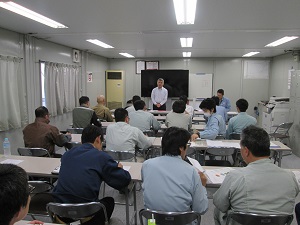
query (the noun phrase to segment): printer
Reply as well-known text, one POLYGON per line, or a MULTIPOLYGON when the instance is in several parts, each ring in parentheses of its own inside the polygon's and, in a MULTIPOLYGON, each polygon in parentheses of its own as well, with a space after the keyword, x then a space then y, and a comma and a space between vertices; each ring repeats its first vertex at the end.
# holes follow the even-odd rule
POLYGON ((286 123, 289 122, 289 107, 290 109, 289 101, 289 97, 270 97, 270 101, 266 103, 263 111, 262 120, 262 128, 266 130, 269 133, 273 133, 276 128, 277 127, 272 127, 282 123, 286 123))

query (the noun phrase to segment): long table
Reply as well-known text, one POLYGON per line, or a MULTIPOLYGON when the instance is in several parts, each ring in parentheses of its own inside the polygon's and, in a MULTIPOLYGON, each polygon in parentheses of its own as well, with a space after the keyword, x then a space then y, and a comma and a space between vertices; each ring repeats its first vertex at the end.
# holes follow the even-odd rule
MULTIPOLYGON (((23 160, 17 165, 24 169, 29 175, 52 177, 58 177, 58 175, 54 175, 51 173, 53 169, 60 165, 60 159, 52 158, 31 157, 29 156, 11 156, 7 158, 0 155, 0 163, 6 159, 19 160, 23 160)), ((125 166, 130 166, 129 172, 132 178, 132 182, 137 182, 141 181, 141 173, 142 163, 132 162, 121 162, 125 166)), ((137 224, 137 208, 136 195, 135 184, 134 187, 133 193, 134 197, 134 214, 135 224, 137 224)), ((128 193, 125 192, 127 201, 126 202, 126 224, 128 225, 130 224, 129 217, 129 212, 128 193)), ((217 188, 222 184, 207 184, 206 188, 217 188)), ((222 167, 203 166, 205 170, 217 169, 222 167)), ((17 225, 24 225, 24 221, 20 221, 17 225)), ((288 169, 292 171, 295 170, 299 171, 299 169, 288 169)), ((241 169, 237 167, 236 169, 241 169)))
MULTIPOLYGON (((283 152, 289 152, 289 154, 292 150, 290 148, 279 141, 271 141, 278 147, 270 148, 270 149, 277 152, 278 154, 278 166, 281 167, 281 164, 283 152)), ((205 139, 200 139, 195 142, 196 144, 194 147, 198 150, 204 150, 209 147, 205 139)), ((155 147, 161 147, 161 138, 157 137, 154 141, 152 145, 155 147)), ((241 141, 239 140, 215 140, 217 141, 228 142, 238 143, 241 141)), ((225 146, 224 147, 225 149, 225 146)))
MULTIPOLYGON (((58 178, 58 174, 52 174, 52 172, 56 167, 60 166, 61 163, 59 158, 36 157, 28 156, 19 156, 13 155, 6 157, 0 155, 0 163, 6 160, 10 160, 11 163, 15 163, 26 171, 29 176, 34 176, 54 178, 58 178)), ((125 166, 130 166, 129 172, 131 176, 132 182, 134 182, 133 188, 134 206, 134 214, 135 224, 137 224, 137 217, 136 196, 136 192, 135 183, 141 180, 141 171, 142 163, 128 162, 121 162, 125 166)), ((129 210, 129 195, 126 189, 125 191, 126 207, 126 225, 130 225, 129 210)))

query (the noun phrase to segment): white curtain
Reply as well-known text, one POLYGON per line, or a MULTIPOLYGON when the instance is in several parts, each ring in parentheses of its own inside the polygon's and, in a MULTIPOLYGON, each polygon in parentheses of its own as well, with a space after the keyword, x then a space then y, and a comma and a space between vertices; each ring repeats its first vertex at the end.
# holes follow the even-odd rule
POLYGON ((59 63, 45 62, 45 72, 44 74, 45 78, 44 82, 45 94, 46 107, 48 108, 50 114, 53 116, 59 115, 64 113, 70 111, 75 108, 75 103, 79 98, 79 67, 77 66, 67 65, 59 63))
POLYGON ((25 84, 24 73, 22 73, 21 59, 10 57, 0 56, 0 104, 1 108, 0 121, 0 131, 12 129, 19 128, 23 126, 28 123, 27 107, 26 102, 25 84))

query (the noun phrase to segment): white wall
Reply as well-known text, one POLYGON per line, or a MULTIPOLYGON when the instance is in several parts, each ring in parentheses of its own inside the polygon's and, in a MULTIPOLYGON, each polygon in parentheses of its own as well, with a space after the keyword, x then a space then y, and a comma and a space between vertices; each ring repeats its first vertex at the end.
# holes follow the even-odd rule
MULTIPOLYGON (((24 58, 22 63, 24 68, 23 74, 26 78, 27 94, 28 114, 30 123, 34 120, 34 110, 41 105, 41 93, 39 60, 70 64, 74 64, 72 61, 72 48, 60 45, 47 41, 37 39, 0 28, 0 54, 24 58)), ((105 58, 88 53, 83 52, 82 57, 82 63, 78 64, 82 67, 82 73, 86 75, 86 71, 92 71, 94 75, 94 82, 87 85, 86 80, 86 76, 82 76, 82 83, 81 87, 82 95, 91 95, 91 102, 97 94, 104 94, 104 71, 108 68, 108 64, 105 58)), ((0 143, 2 143, 5 137, 8 137, 11 143, 12 154, 17 154, 17 148, 23 146, 24 146, 22 132, 23 128, 11 130, 4 132, 0 132, 0 143)), ((55 126, 60 130, 66 130, 72 122, 72 113, 70 112, 63 115, 56 116, 51 118, 51 124, 55 126)), ((0 150, 0 154, 3 152, 1 144, 0 150)))
MULTIPOLYGON (((254 106, 256 106, 258 101, 268 99, 268 90, 269 80, 262 80, 258 79, 250 80, 245 80, 243 77, 243 59, 239 58, 193 58, 189 59, 175 58, 160 58, 156 59, 144 59, 149 61, 154 60, 159 60, 159 69, 189 69, 191 74, 198 73, 204 73, 213 74, 213 94, 216 94, 216 91, 221 88, 225 90, 225 96, 231 100, 232 107, 232 111, 236 111, 235 102, 240 98, 246 98, 249 102, 249 108, 248 112, 252 114, 254 106)), ((109 65, 110 69, 119 69, 125 71, 126 84, 125 99, 131 99, 133 95, 141 95, 141 90, 140 86, 141 80, 141 75, 135 73, 135 61, 139 59, 109 59, 109 65)), ((171 109, 171 101, 168 101, 167 108, 171 109)), ((190 98, 197 97, 202 97, 200 96, 189 96, 190 98)), ((191 75, 190 79, 192 79, 191 75)))
POLYGON ((288 90, 288 70, 295 69, 299 69, 299 62, 295 62, 293 57, 292 54, 283 54, 285 55, 278 56, 273 58, 271 62, 271 77, 269 85, 269 96, 279 96, 277 97, 286 96, 290 97, 290 90, 288 90))

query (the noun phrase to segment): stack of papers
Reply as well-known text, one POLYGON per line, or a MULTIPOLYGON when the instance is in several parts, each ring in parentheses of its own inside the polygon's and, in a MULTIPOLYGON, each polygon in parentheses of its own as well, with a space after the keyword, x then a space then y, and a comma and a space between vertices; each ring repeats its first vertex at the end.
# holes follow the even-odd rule
POLYGON ((208 170, 205 171, 205 175, 207 176, 208 180, 207 184, 208 183, 213 184, 222 184, 226 176, 230 171, 234 170, 233 168, 229 167, 224 167, 224 168, 208 170))
POLYGON ((17 165, 22 162, 24 161, 22 160, 11 159, 7 159, 3 161, 2 160, 1 164, 12 164, 17 165))
POLYGON ((188 159, 196 170, 202 172, 204 172, 205 171, 198 161, 194 159, 187 156, 188 159))

